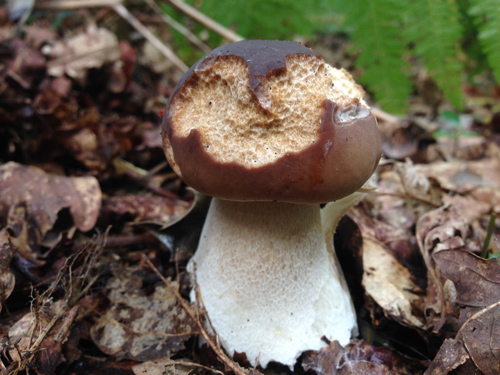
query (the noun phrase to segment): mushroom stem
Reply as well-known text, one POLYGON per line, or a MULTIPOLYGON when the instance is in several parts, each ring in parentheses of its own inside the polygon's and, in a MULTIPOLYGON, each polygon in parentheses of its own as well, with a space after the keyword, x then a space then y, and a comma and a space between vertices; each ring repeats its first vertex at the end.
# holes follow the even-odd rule
POLYGON ((236 352, 245 354, 251 364, 266 367, 269 361, 275 361, 292 367, 300 354, 307 350, 318 350, 326 345, 323 336, 331 341, 338 340, 340 344, 346 345, 353 334, 357 334, 356 316, 346 283, 333 248, 333 232, 342 215, 362 198, 363 193, 355 193, 336 202, 328 204, 322 214, 319 205, 310 205, 274 202, 239 202, 213 199, 207 217, 197 251, 193 259, 196 265, 196 278, 204 305, 214 328, 224 348, 232 355, 236 352))

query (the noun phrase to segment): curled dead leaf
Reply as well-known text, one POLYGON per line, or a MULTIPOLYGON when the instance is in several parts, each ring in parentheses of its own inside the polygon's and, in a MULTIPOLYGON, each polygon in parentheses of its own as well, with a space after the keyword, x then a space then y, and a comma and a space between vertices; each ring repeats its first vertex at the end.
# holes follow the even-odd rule
POLYGON ((85 78, 89 69, 94 68, 99 68, 104 64, 114 62, 119 60, 121 56, 118 41, 115 34, 103 28, 99 28, 94 24, 90 24, 85 33, 80 33, 74 36, 68 38, 63 41, 57 41, 51 46, 44 47, 43 52, 51 57, 51 59, 48 64, 48 74, 58 77, 64 74, 76 79, 81 80, 85 78))
POLYGON ((43 237, 53 226, 57 218, 58 213, 64 208, 68 208, 72 216, 75 226, 82 231, 89 231, 95 226, 101 203, 101 191, 97 180, 93 177, 67 177, 48 174, 39 168, 22 165, 12 162, 0 166, 0 222, 5 222, 9 211, 12 206, 21 203, 25 205, 27 210, 27 219, 31 220, 38 233, 37 240, 40 241, 43 237))
POLYGON ((404 190, 408 192, 411 196, 420 197, 427 197, 430 192, 431 185, 428 177, 419 171, 419 165, 414 165, 409 159, 404 163, 396 163, 394 166, 394 170, 400 177, 404 190))
POLYGON ((417 285, 423 288, 426 282, 422 276, 422 272, 425 272, 413 233, 407 226, 416 220, 416 213, 410 213, 411 207, 405 205, 401 199, 397 197, 389 197, 381 196, 372 201, 374 204, 369 215, 362 207, 355 207, 349 212, 349 216, 354 220, 359 227, 364 237, 369 238, 384 244, 394 257, 411 272, 412 281, 417 285), (396 216, 393 220, 386 220, 386 216, 379 215, 383 220, 373 218, 374 212, 378 213, 383 208, 396 216), (389 202, 386 198, 394 199, 394 202, 389 202))
POLYGON ((452 311, 454 304, 452 298, 452 294, 446 292, 450 290, 445 287, 445 281, 442 277, 440 268, 436 266, 436 262, 433 258, 433 254, 439 251, 450 249, 460 249, 465 246, 470 236, 473 235, 468 218, 460 205, 453 205, 451 206, 445 206, 422 215, 417 222, 416 231, 416 236, 421 253, 427 267, 428 277, 427 297, 425 310, 427 314, 429 324, 434 325, 434 330, 439 330, 443 325, 449 315, 453 315, 452 311))
POLYGON ((369 238, 364 238, 363 247, 363 267, 364 271, 363 276, 362 283, 366 292, 379 306, 383 308, 385 314, 393 319, 406 326, 415 327, 421 329, 426 329, 426 323, 423 317, 423 312, 419 310, 418 306, 424 292, 416 285, 411 282, 411 275, 407 268, 400 264, 383 243, 374 240, 369 238))

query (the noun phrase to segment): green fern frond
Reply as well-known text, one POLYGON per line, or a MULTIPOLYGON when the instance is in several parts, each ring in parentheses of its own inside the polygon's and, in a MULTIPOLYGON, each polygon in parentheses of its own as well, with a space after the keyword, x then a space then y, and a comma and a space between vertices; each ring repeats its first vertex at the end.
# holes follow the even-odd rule
POLYGON ((462 76, 463 63, 459 58, 459 42, 464 30, 459 21, 460 13, 455 0, 421 0, 412 2, 408 7, 407 13, 409 17, 406 32, 409 40, 416 42, 414 52, 423 62, 425 67, 447 99, 458 109, 462 109, 463 105, 462 76))
POLYGON ((313 15, 321 9, 327 10, 327 4, 320 0, 247 0, 221 0, 217 1, 207 0, 188 0, 189 4, 194 2, 200 11, 227 27, 234 29, 237 33, 248 39, 290 39, 296 34, 308 37, 314 37, 314 32, 327 25, 318 25, 312 22, 313 15))
POLYGON ((360 82, 365 85, 375 94, 375 98, 385 110, 396 113, 404 113, 408 105, 408 98, 412 88, 409 71, 409 65, 403 58, 406 52, 406 45, 401 31, 403 23, 402 16, 404 12, 406 3, 398 0, 349 0, 336 2, 335 9, 345 15, 344 25, 352 30, 351 38, 354 49, 360 51, 359 57, 356 61, 356 66, 364 70, 359 78, 360 82))
POLYGON ((470 0, 471 7, 469 9, 469 14, 474 17, 479 30, 478 37, 482 46, 483 50, 487 57, 490 66, 497 81, 500 82, 500 0, 470 0))

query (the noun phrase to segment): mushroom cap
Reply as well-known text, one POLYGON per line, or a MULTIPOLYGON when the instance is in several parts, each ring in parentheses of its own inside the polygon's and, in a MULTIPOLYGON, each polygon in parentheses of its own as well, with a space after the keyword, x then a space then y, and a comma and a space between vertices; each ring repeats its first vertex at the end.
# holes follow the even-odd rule
POLYGON ((173 170, 190 186, 203 193, 217 198, 231 200, 277 201, 314 204, 337 200, 358 190, 375 170, 381 155, 380 137, 375 118, 363 99, 364 91, 345 70, 332 68, 313 51, 295 42, 254 40, 248 40, 224 45, 212 51, 192 66, 175 88, 168 101, 163 121, 163 140, 166 156, 173 170))

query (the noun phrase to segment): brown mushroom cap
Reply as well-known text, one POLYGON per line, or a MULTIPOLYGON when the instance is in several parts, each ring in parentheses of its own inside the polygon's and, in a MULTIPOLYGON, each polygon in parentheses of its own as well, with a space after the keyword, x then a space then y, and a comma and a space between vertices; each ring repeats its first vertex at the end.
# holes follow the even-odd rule
POLYGON ((186 183, 201 192, 214 197, 231 200, 280 201, 296 203, 321 203, 339 199, 359 189, 375 170, 380 157, 380 138, 375 118, 363 100, 364 92, 346 71, 332 68, 314 52, 294 42, 249 40, 233 43, 215 49, 195 64, 178 83, 167 104, 163 125, 163 136, 165 152, 172 168, 186 183))

